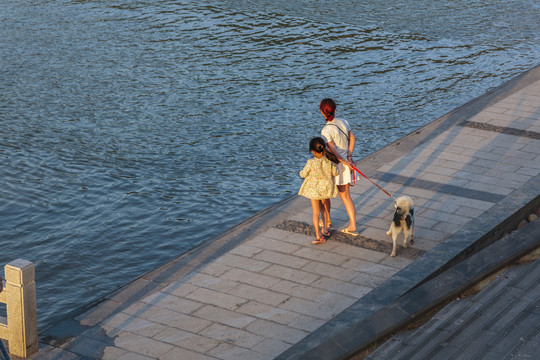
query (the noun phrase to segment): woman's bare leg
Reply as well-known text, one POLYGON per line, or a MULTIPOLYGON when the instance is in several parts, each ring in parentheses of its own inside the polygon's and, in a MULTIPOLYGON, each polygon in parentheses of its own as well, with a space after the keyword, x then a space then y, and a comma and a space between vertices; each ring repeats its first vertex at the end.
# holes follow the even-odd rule
POLYGON ((346 230, 352 231, 356 231, 356 213, 354 205, 350 196, 349 188, 349 184, 344 185, 338 185, 339 195, 344 204, 346 210, 349 217, 349 225, 346 230))

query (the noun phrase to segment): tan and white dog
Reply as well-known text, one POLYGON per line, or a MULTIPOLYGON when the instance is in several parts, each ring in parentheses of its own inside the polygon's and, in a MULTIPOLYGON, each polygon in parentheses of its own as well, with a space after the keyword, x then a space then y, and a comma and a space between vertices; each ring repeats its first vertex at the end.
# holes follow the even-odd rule
POLYGON ((407 240, 410 235, 410 245, 414 244, 413 236, 414 224, 414 203, 410 197, 406 196, 399 196, 395 202, 395 210, 394 217, 389 229, 386 234, 392 236, 393 242, 393 249, 391 255, 392 257, 396 256, 396 240, 399 233, 403 231, 404 237, 403 247, 407 249, 407 240))

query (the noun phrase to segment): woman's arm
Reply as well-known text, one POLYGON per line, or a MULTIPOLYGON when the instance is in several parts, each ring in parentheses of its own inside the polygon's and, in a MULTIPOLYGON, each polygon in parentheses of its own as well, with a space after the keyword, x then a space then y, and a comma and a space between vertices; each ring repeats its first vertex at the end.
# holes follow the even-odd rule
POLYGON ((347 159, 342 158, 337 151, 334 142, 330 141, 332 142, 328 142, 327 145, 328 149, 337 157, 340 162, 352 169, 349 163, 349 161, 347 161, 347 159))
POLYGON ((355 139, 354 135, 352 131, 349 131, 349 144, 348 148, 347 161, 353 164, 354 164, 354 162, 352 158, 352 156, 355 146, 355 139))

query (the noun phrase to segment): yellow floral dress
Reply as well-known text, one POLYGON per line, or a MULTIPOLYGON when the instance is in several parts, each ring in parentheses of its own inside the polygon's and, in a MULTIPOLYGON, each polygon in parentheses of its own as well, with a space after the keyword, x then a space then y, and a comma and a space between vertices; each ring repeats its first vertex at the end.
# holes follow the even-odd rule
POLYGON ((337 166, 325 157, 319 158, 315 157, 308 160, 303 170, 300 171, 300 175, 304 180, 299 190, 298 194, 313 200, 322 200, 336 197, 339 194, 334 179, 339 173, 337 166))

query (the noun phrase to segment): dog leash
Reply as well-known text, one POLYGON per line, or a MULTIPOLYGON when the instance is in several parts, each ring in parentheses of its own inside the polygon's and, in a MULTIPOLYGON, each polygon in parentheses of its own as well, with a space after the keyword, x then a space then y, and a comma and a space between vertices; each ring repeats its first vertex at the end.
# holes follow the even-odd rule
POLYGON ((354 166, 351 165, 352 169, 356 171, 361 175, 368 180, 379 189, 385 193, 385 194, 394 199, 395 202, 396 200, 392 194, 391 194, 380 186, 378 185, 373 181, 361 172, 354 166))

